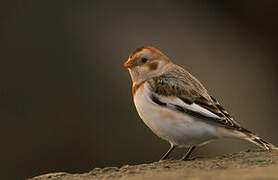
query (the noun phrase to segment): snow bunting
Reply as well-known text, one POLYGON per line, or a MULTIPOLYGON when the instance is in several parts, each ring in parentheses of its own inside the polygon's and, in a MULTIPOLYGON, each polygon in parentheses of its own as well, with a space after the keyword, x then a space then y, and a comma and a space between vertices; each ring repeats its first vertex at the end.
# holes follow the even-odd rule
POLYGON ((212 140, 222 137, 243 139, 251 142, 266 150, 277 149, 277 147, 267 142, 250 131, 244 128, 232 118, 218 101, 212 97, 201 83, 187 71, 181 67, 173 63, 168 57, 158 50, 152 47, 143 47, 136 50, 129 56, 128 60, 124 63, 124 67, 128 68, 133 84, 132 92, 135 105, 139 115, 146 125, 159 137, 169 142, 171 146, 169 150, 165 153, 161 159, 166 159, 175 147, 189 147, 188 151, 182 159, 187 160, 196 146, 200 146, 212 140))

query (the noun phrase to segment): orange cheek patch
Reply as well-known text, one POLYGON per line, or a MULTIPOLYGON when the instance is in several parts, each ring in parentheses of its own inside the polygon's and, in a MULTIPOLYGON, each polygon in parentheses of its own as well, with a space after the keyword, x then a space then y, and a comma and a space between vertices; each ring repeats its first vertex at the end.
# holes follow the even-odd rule
POLYGON ((148 65, 149 69, 152 70, 156 70, 158 67, 158 62, 154 62, 149 64, 148 65))

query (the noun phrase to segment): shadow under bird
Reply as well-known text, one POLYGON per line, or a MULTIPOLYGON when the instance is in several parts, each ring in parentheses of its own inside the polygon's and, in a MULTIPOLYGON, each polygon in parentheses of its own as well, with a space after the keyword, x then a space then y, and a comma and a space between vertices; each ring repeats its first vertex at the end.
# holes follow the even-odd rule
POLYGON ((201 83, 187 71, 181 67, 173 63, 168 57, 158 50, 152 47, 142 47, 131 53, 128 59, 124 64, 124 67, 128 68, 133 84, 132 90, 134 103, 139 115, 146 125, 159 137, 169 142, 171 147, 163 156, 161 160, 166 159, 175 147, 189 147, 189 149, 182 159, 187 160, 194 149, 199 146, 203 145, 215 139, 223 137, 226 138, 235 138, 247 140, 257 145, 266 150, 278 149, 277 147, 267 142, 250 131, 244 128, 232 118, 216 99, 212 97, 201 83))

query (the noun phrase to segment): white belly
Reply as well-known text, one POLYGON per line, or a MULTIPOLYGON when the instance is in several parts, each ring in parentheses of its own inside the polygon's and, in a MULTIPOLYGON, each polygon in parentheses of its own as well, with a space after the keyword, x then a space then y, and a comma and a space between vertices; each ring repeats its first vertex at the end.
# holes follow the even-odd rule
POLYGON ((147 84, 144 84, 136 93, 134 97, 134 102, 139 115, 146 125, 157 135, 163 139, 168 141, 174 145, 197 145, 213 139, 217 138, 217 134, 215 132, 215 128, 208 124, 191 116, 184 113, 181 113, 156 104, 151 100, 149 96, 150 90, 148 89, 147 84))

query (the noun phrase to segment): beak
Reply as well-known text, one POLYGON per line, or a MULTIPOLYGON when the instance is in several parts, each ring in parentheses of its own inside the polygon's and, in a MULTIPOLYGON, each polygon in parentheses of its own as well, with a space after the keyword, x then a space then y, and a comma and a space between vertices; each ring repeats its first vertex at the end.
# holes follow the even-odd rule
POLYGON ((132 61, 129 59, 122 65, 126 68, 131 68, 133 65, 132 61))

